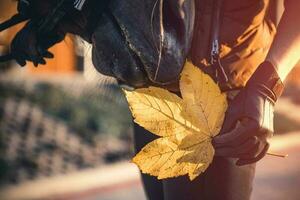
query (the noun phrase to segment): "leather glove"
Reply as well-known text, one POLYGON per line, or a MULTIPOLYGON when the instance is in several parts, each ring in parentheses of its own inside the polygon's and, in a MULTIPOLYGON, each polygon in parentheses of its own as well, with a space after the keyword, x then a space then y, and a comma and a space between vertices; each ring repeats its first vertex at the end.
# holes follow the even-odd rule
MULTIPOLYGON (((52 4, 48 2, 35 1, 31 0, 20 0, 17 7, 18 13, 18 18, 30 19, 28 23, 18 32, 12 42, 11 47, 11 52, 9 56, 10 58, 15 59, 18 64, 22 66, 26 65, 26 61, 31 61, 36 67, 40 64, 46 64, 45 58, 52 58, 55 56, 47 50, 57 43, 64 39, 65 33, 57 30, 52 27, 47 26, 46 32, 42 27, 44 18, 48 13, 52 4)), ((17 21, 17 18, 12 20, 17 21)))
POLYGON ((30 20, 25 26, 25 27, 18 32, 12 42, 11 47, 11 52, 12 56, 16 61, 19 65, 24 66, 26 65, 26 61, 30 61, 34 63, 35 66, 38 66, 40 64, 46 64, 45 58, 52 58, 55 56, 50 52, 48 50, 49 48, 64 38, 64 35, 56 34, 51 34, 44 36, 38 35, 37 26, 30 20))
POLYGON ((246 85, 229 105, 226 115, 222 130, 220 135, 214 138, 213 143, 216 150, 216 156, 238 158, 237 165, 244 165, 257 162, 265 156, 269 148, 268 137, 272 135, 273 131, 273 120, 274 106, 277 100, 280 96, 283 90, 283 85, 274 67, 268 62, 264 62, 257 69, 246 85))

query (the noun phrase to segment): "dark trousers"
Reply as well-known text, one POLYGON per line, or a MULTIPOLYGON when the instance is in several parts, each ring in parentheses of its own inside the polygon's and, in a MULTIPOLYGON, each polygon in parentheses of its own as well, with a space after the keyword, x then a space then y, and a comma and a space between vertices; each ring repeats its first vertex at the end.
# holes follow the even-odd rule
MULTIPOLYGON (((235 160, 219 157, 215 157, 212 163, 206 172, 201 175, 191 182, 187 176, 160 181, 155 178, 148 175, 142 174, 142 180, 146 194, 149 200, 249 200, 252 192, 252 185, 255 173, 255 164, 239 167, 235 165, 235 160)), ((157 137, 136 124, 135 123, 134 127, 135 149, 137 152, 141 150, 141 148, 151 141, 157 137)))

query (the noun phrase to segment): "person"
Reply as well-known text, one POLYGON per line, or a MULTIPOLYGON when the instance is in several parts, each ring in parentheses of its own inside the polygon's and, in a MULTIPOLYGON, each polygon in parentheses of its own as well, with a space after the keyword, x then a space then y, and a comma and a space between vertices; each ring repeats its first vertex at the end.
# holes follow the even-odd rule
MULTIPOLYGON (((213 142, 216 152, 213 162, 205 173, 201 175, 191 183, 186 176, 160 181, 147 175, 142 175, 145 190, 149 199, 158 200, 196 199, 213 200, 250 200, 255 172, 255 163, 265 156, 269 147, 268 138, 273 134, 273 117, 274 107, 283 90, 283 82, 287 75, 299 60, 300 40, 300 23, 297 19, 300 8, 300 0, 285 0, 285 10, 277 28, 268 17, 270 0, 203 0, 127 1, 123 0, 108 2, 104 7, 100 22, 88 25, 93 18, 86 17, 90 11, 73 20, 76 14, 66 16, 72 16, 71 20, 60 20, 55 27, 54 35, 60 35, 60 40, 66 32, 71 32, 79 35, 93 43, 94 63, 99 72, 116 77, 122 85, 126 85, 130 88, 146 87, 150 85, 156 85, 178 92, 176 84, 185 59, 188 59, 211 76, 228 95, 229 105, 220 135, 215 137, 213 142), (136 5, 146 8, 145 12, 138 12, 133 9, 136 5), (151 12, 146 12, 149 5, 153 5, 151 12), (84 18, 81 22, 87 22, 79 26, 77 21, 84 18), (67 26, 75 21, 78 26, 67 26), (152 16, 151 20, 146 20, 145 16, 152 16), (95 27, 87 32, 87 27, 95 27), (148 37, 140 37, 141 32, 148 37), (169 64, 175 66, 170 69, 169 64), (159 8, 157 2, 161 3, 159 8)), ((155 138, 136 123, 134 129, 136 152, 155 138)), ((36 59, 38 51, 31 51, 26 48, 20 48, 19 42, 13 43, 15 55, 22 55, 20 61, 33 60, 38 64, 43 62, 36 59)), ((34 28, 24 28, 16 38, 36 38, 36 34, 26 34, 34 28)), ((58 39, 42 48, 43 52, 59 40, 58 39)), ((39 54, 40 58, 47 54, 39 54)))
MULTIPOLYGON (((256 163, 266 155, 269 147, 268 139, 273 132, 273 120, 274 106, 283 91, 283 82, 288 74, 299 60, 300 40, 300 25, 297 19, 300 2, 295 0, 284 0, 285 10, 277 28, 268 17, 269 1, 233 0, 216 1, 200 0, 195 2, 196 11, 194 35, 189 57, 193 63, 211 75, 219 84, 222 90, 228 94, 229 106, 220 135, 214 138, 213 142, 216 152, 213 162, 205 173, 192 182, 186 177, 182 177, 159 181, 147 175, 142 175, 147 195, 151 199, 178 200, 194 200, 198 199, 209 200, 249 200, 252 192, 256 163)), ((135 124, 136 149, 138 151, 147 143, 155 138, 142 128, 135 124)))

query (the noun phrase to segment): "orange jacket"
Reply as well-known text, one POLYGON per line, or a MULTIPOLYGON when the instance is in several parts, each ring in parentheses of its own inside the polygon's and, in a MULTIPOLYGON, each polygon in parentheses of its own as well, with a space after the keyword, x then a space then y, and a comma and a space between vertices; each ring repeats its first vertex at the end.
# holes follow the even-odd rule
MULTIPOLYGON (((228 83, 223 83, 219 86, 225 90, 243 87, 249 79, 260 63, 264 61, 274 37, 275 33, 275 26, 274 24, 267 15, 269 4, 269 0, 224 0, 221 8, 220 25, 220 33, 219 37, 221 62, 224 68, 225 72, 229 79, 228 83)), ((214 7, 212 3, 216 0, 196 0, 196 15, 195 28, 191 51, 190 54, 190 58, 194 63, 205 71, 213 75, 212 68, 210 67, 211 31, 214 7)))

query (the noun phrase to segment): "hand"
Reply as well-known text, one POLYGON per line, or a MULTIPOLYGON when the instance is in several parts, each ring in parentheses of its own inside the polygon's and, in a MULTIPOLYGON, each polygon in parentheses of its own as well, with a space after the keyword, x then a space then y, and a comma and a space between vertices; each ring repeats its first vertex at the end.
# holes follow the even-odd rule
POLYGON ((220 135, 214 138, 213 143, 216 150, 216 156, 238 158, 237 165, 244 165, 254 163, 263 158, 266 154, 270 145, 267 140, 273 133, 273 116, 275 103, 281 94, 283 89, 283 85, 274 67, 270 63, 266 62, 260 65, 247 84, 245 88, 243 88, 234 100, 230 102, 226 115, 224 124, 220 135))
POLYGON ((24 66, 26 65, 26 61, 30 61, 33 62, 34 66, 38 66, 40 64, 46 64, 45 58, 52 58, 55 56, 47 50, 49 48, 58 42, 62 40, 63 36, 56 34, 44 36, 40 36, 37 32, 37 27, 31 21, 26 24, 26 26, 18 32, 12 42, 11 47, 11 53, 13 57, 19 65, 24 66))

